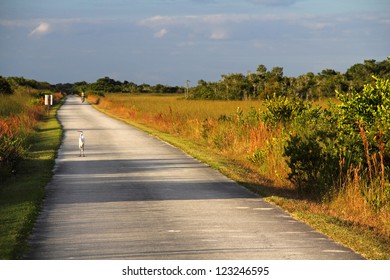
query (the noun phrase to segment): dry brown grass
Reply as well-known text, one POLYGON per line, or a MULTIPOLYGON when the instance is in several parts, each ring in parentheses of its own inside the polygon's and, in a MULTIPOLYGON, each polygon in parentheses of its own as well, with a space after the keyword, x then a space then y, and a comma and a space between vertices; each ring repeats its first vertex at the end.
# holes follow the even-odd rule
POLYGON ((385 189, 376 186, 380 185, 381 179, 380 174, 376 174, 373 179, 362 178, 360 167, 351 167, 347 174, 340 190, 334 194, 328 205, 328 211, 333 215, 339 217, 344 220, 352 223, 360 227, 372 230, 383 236, 390 236, 390 206, 388 203, 382 204, 384 200, 383 198, 386 194, 384 193, 385 189))

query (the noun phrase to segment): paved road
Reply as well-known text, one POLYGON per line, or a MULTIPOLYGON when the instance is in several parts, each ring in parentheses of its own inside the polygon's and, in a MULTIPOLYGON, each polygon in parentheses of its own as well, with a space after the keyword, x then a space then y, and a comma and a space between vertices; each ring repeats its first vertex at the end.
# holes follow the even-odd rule
POLYGON ((64 128, 64 138, 56 161, 55 174, 47 189, 47 197, 31 238, 32 251, 27 255, 27 259, 237 259, 357 259, 362 258, 350 250, 331 241, 306 225, 296 221, 283 211, 265 202, 260 198, 204 164, 192 158, 181 151, 132 127, 98 112, 86 103, 82 104, 79 99, 70 95, 57 114, 64 128), (86 138, 86 157, 79 157, 77 130, 83 130, 86 138))

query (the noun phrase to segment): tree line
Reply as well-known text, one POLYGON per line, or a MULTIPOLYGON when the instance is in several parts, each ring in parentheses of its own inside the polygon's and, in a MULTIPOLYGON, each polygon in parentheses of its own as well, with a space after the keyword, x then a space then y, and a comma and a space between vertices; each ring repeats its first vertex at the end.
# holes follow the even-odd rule
POLYGON ((58 90, 69 94, 73 93, 88 92, 98 95, 104 95, 104 93, 158 93, 163 94, 184 93, 184 87, 163 85, 162 84, 150 85, 145 83, 138 85, 133 82, 129 82, 125 80, 124 82, 118 81, 108 77, 98 79, 95 83, 88 83, 84 81, 81 82, 61 84, 54 85, 58 90))
POLYGON ((7 78, 0 76, 0 94, 12 94, 16 88, 20 87, 33 89, 43 91, 50 91, 55 89, 55 86, 54 86, 47 82, 40 82, 35 80, 29 79, 27 79, 23 77, 9 77, 7 78))
POLYGON ((124 82, 114 80, 108 77, 101 78, 91 84, 84 81, 72 83, 67 83, 51 84, 47 82, 42 82, 22 77, 0 77, 0 94, 12 94, 16 88, 21 87, 35 89, 43 91, 62 92, 68 94, 78 94, 82 92, 89 92, 98 95, 104 95, 104 93, 159 93, 163 94, 184 93, 184 87, 164 85, 161 84, 151 85, 145 83, 138 85, 133 82, 124 81, 124 82))
POLYGON ((346 92, 353 88, 358 91, 362 90, 364 85, 372 82, 372 75, 386 79, 390 79, 390 60, 378 61, 371 59, 351 66, 344 74, 331 69, 326 69, 316 74, 311 72, 297 77, 290 77, 284 76, 282 67, 273 67, 270 71, 262 64, 258 66, 255 72, 249 72, 245 75, 241 73, 222 74, 220 80, 215 82, 199 80, 196 86, 190 87, 186 86, 172 86, 159 84, 151 85, 144 83, 139 85, 133 82, 115 80, 109 77, 99 78, 96 82, 90 83, 84 81, 72 83, 61 83, 53 85, 46 82, 40 82, 19 77, 0 78, 0 93, 11 94, 14 87, 19 86, 30 87, 35 89, 57 91, 69 94, 77 94, 83 92, 92 93, 98 95, 104 95, 104 93, 138 93, 185 94, 186 98, 193 99, 226 100, 242 100, 257 99, 262 100, 277 96, 299 97, 303 99, 314 100, 321 98, 335 97, 335 91, 346 92))
POLYGON ((368 83, 372 83, 372 76, 388 79, 390 76, 390 64, 389 60, 380 61, 370 60, 365 60, 364 63, 355 64, 344 73, 338 72, 332 69, 326 69, 317 74, 311 72, 297 77, 289 77, 283 76, 283 67, 275 67, 269 70, 262 64, 258 66, 255 72, 249 72, 245 75, 241 73, 224 74, 218 82, 208 82, 204 80, 200 80, 197 85, 190 90, 189 97, 195 99, 230 100, 267 99, 275 96, 290 96, 313 100, 321 98, 335 97, 336 91, 342 92, 346 92, 350 89, 362 90, 364 85, 368 83))

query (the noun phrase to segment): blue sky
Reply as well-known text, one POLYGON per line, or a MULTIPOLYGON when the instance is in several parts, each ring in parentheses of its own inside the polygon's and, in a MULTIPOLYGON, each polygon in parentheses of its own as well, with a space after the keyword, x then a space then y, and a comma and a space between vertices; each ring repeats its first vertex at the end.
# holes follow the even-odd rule
POLYGON ((30 0, 0 0, 0 76, 19 76, 54 83, 85 81, 93 82, 102 77, 108 76, 117 80, 151 84, 184 85, 186 80, 190 80, 192 85, 196 85, 198 80, 216 81, 220 79, 221 74, 254 72, 259 64, 264 64, 270 70, 275 66, 283 67, 285 76, 296 76, 310 72, 316 73, 328 68, 343 72, 355 63, 360 63, 367 59, 385 60, 390 54, 390 2, 385 0, 230 0, 30 0))

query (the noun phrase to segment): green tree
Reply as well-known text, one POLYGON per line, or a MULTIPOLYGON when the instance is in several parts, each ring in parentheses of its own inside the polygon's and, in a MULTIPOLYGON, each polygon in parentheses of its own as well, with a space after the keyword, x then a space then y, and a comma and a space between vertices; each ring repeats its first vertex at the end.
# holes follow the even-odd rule
POLYGON ((317 90, 316 99, 320 97, 333 97, 336 95, 336 91, 344 91, 348 89, 347 85, 344 81, 344 77, 338 72, 332 69, 324 69, 317 77, 317 90))
POLYGON ((238 73, 234 74, 222 75, 222 80, 221 82, 225 88, 225 98, 223 99, 230 100, 242 100, 247 98, 251 91, 252 86, 244 75, 240 73, 238 73))
POLYGON ((340 110, 339 121, 339 129, 340 133, 339 138, 340 144, 343 148, 343 156, 348 159, 354 164, 362 163, 363 165, 366 161, 366 152, 363 144, 362 131, 366 137, 369 144, 369 153, 372 154, 380 151, 379 142, 379 136, 381 133, 381 141, 385 144, 384 157, 390 161, 390 81, 374 77, 375 82, 374 86, 370 83, 365 85, 362 91, 358 91, 354 89, 348 93, 338 92, 338 97, 342 103, 338 106, 340 110))
POLYGON ((282 92, 282 88, 283 88, 282 84, 283 78, 283 68, 281 67, 275 67, 270 71, 268 71, 265 75, 265 82, 264 89, 262 93, 262 98, 270 98, 275 94, 280 95, 282 92))
POLYGON ((13 92, 13 91, 10 84, 7 80, 7 79, 4 78, 0 76, 0 94, 12 94, 13 92))
POLYGON ((122 84, 120 81, 116 81, 108 77, 104 77, 99 79, 94 83, 90 85, 91 89, 91 90, 101 92, 121 92, 122 88, 122 84))
POLYGON ((295 95, 303 99, 313 99, 316 82, 314 73, 310 72, 306 74, 299 76, 295 81, 295 95))

